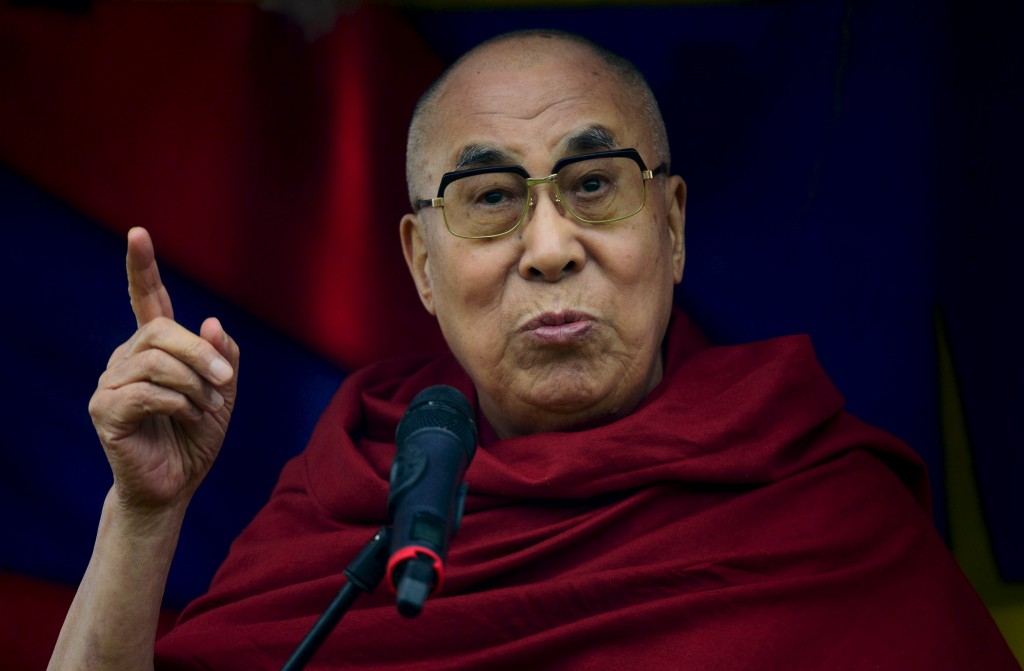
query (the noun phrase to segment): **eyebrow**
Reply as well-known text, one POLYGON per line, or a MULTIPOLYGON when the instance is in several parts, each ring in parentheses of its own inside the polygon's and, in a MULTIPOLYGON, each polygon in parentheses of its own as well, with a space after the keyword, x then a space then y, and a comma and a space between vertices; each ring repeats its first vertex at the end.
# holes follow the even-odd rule
POLYGON ((476 167, 503 165, 516 165, 516 159, 503 150, 492 145, 472 144, 463 148, 454 170, 459 171, 476 167))
MULTIPOLYGON (((590 152, 617 149, 618 145, 610 131, 597 123, 583 128, 570 134, 561 142, 567 155, 580 154, 590 152)), ((493 145, 481 144, 470 144, 463 148, 460 153, 458 161, 453 171, 460 171, 480 167, 511 165, 517 165, 517 158, 500 148, 493 145)))
POLYGON ((568 154, 577 154, 590 152, 617 149, 618 145, 610 131, 601 125, 595 124, 577 131, 565 138, 562 143, 568 154))

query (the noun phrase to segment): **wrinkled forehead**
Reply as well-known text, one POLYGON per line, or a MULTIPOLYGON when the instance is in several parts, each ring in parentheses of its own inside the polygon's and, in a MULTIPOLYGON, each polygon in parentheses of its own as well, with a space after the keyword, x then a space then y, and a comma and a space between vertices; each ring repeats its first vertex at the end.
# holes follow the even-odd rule
POLYGON ((433 130, 427 156, 432 179, 440 178, 439 172, 481 165, 534 163, 534 170, 547 170, 559 157, 591 151, 641 145, 645 132, 635 101, 631 102, 619 78, 599 57, 579 45, 543 39, 533 39, 497 45, 470 58, 452 72, 438 96, 433 112, 433 130))

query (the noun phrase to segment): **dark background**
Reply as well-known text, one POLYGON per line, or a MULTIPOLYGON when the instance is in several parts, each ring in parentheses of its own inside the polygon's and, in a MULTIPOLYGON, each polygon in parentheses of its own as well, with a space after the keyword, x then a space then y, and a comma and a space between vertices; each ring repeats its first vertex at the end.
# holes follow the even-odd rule
POLYGON ((241 397, 223 455, 193 503, 168 587, 167 604, 175 609, 202 592, 232 539, 265 501, 284 461, 301 450, 322 408, 348 370, 382 355, 437 347, 437 335, 416 299, 398 250, 397 221, 407 207, 403 178, 404 132, 414 100, 444 65, 485 37, 521 27, 555 27, 581 32, 632 59, 648 76, 668 124, 675 170, 688 181, 687 268, 677 298, 715 339, 728 344, 806 331, 852 411, 906 440, 922 455, 932 476, 937 526, 948 537, 936 333, 947 332, 992 548, 1003 580, 1024 581, 1024 541, 1018 516, 1024 508, 1024 364, 1016 349, 1023 272, 1020 191, 1024 87, 1021 2, 795 1, 521 9, 364 5, 342 11, 334 30, 313 40, 294 21, 245 3, 77 3, 77 8, 0 3, 0 281, 4 319, 1 365, 3 441, 0 451, 0 570, 75 585, 85 568, 110 475, 86 413, 88 399, 112 349, 134 330, 123 273, 124 234, 131 225, 150 226, 180 321, 194 329, 206 315, 218 315, 242 346, 241 397))

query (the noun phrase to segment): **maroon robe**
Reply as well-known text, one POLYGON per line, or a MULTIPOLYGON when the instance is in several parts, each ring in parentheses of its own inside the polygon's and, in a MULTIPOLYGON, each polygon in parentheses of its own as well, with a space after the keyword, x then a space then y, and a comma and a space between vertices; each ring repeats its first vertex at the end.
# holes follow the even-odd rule
MULTIPOLYGON (((452 544, 444 586, 415 620, 401 618, 385 585, 358 601, 309 664, 309 669, 923 669, 1016 669, 1020 668, 932 525, 925 474, 917 456, 897 439, 848 415, 804 337, 789 337, 740 346, 710 347, 682 313, 676 312, 666 340, 665 378, 629 417, 595 429, 498 440, 487 426, 467 477, 470 489, 462 526, 452 544)), ((476 403, 471 381, 450 355, 430 361, 389 362, 365 369, 347 378, 321 419, 306 450, 287 465, 267 506, 238 538, 207 593, 185 609, 176 628, 157 644, 157 669, 278 670, 342 586, 342 568, 386 520, 386 502, 395 428, 411 397, 430 384, 452 384, 476 403)))

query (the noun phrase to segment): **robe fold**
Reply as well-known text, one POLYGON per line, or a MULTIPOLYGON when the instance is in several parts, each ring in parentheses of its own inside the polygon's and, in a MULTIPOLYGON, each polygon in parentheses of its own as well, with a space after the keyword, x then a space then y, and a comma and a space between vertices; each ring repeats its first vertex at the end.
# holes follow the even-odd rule
POLYGON ((933 527, 922 462, 902 442, 843 411, 844 400, 818 365, 808 338, 795 336, 738 346, 711 346, 682 312, 675 311, 665 342, 665 377, 629 416, 598 428, 498 440, 478 411, 471 381, 452 356, 384 362, 350 375, 326 409, 305 451, 287 464, 268 503, 236 541, 206 594, 192 603, 157 647, 157 669, 278 670, 344 584, 342 570, 379 527, 387 523, 386 501, 396 425, 415 394, 433 384, 450 384, 468 395, 481 423, 481 444, 465 478, 470 485, 462 525, 452 542, 443 588, 414 620, 401 617, 385 584, 359 599, 313 658, 309 669, 928 669, 1019 669, 997 629, 933 527))

